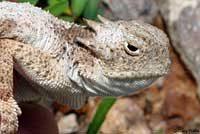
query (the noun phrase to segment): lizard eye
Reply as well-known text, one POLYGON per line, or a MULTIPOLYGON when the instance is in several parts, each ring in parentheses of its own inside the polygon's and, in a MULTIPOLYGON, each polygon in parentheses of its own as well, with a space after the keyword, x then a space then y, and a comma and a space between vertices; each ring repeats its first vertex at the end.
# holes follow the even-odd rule
POLYGON ((126 42, 124 46, 125 47, 125 51, 129 54, 135 56, 140 54, 140 52, 139 48, 138 48, 131 44, 126 42))

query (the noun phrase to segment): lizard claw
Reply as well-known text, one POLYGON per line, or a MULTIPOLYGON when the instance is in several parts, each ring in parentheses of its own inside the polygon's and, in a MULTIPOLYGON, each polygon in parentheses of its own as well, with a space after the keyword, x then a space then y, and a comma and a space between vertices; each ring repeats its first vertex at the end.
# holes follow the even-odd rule
POLYGON ((0 134, 15 134, 17 132, 18 126, 18 118, 17 116, 21 114, 21 111, 15 100, 12 98, 11 98, 7 101, 0 100, 0 134))

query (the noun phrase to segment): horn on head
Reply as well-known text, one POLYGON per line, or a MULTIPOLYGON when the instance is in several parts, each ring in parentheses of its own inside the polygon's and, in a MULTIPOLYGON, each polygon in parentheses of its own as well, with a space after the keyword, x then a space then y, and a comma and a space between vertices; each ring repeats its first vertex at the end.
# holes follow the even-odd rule
POLYGON ((83 44, 83 45, 96 52, 97 52, 97 48, 96 43, 92 42, 94 41, 89 38, 84 38, 76 37, 76 41, 83 44))
POLYGON ((97 15, 98 18, 102 23, 107 24, 112 23, 112 21, 100 15, 97 15))
POLYGON ((88 39, 84 39, 79 37, 76 37, 76 41, 86 45, 87 47, 89 44, 89 40, 88 39))
POLYGON ((84 18, 83 20, 85 21, 87 25, 93 29, 94 31, 98 31, 100 27, 100 24, 99 23, 92 20, 89 20, 84 18))

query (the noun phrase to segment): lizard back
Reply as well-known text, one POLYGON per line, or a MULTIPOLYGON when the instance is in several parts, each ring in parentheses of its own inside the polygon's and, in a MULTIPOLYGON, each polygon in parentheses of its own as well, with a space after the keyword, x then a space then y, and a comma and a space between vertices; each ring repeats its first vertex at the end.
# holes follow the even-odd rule
POLYGON ((72 23, 65 22, 61 20, 59 20, 55 17, 46 12, 42 11, 42 9, 33 6, 27 3, 20 4, 9 2, 1 2, 0 5, 0 38, 10 38, 27 44, 31 44, 33 46, 38 48, 42 51, 46 52, 50 52, 54 53, 60 50, 61 46, 67 43, 64 38, 65 38, 66 33, 67 29, 71 27, 72 23))

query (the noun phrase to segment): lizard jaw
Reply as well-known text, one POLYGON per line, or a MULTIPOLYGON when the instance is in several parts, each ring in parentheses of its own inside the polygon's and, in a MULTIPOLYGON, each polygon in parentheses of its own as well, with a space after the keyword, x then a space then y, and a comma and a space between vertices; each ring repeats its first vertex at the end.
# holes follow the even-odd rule
POLYGON ((85 75, 88 73, 80 73, 81 71, 81 69, 75 67, 69 71, 68 70, 68 75, 71 80, 75 82, 79 86, 83 89, 84 89, 84 92, 90 96, 120 96, 127 95, 131 93, 134 93, 143 89, 153 83, 156 79, 160 77, 161 76, 149 77, 144 77, 140 78, 136 77, 127 77, 123 78, 121 77, 115 78, 107 77, 103 72, 101 68, 98 64, 94 64, 96 65, 93 73, 89 75, 85 75))
POLYGON ((87 91, 90 97, 91 96, 120 96, 127 95, 133 93, 135 93, 147 87, 153 83, 157 78, 142 79, 138 79, 122 80, 113 80, 105 78, 101 78, 94 81, 86 78, 82 78, 82 84, 83 86, 87 91))

